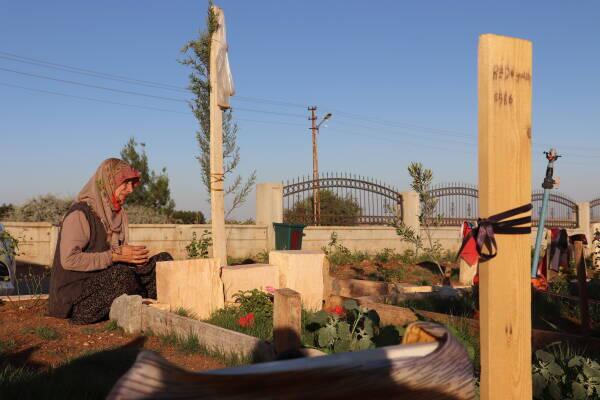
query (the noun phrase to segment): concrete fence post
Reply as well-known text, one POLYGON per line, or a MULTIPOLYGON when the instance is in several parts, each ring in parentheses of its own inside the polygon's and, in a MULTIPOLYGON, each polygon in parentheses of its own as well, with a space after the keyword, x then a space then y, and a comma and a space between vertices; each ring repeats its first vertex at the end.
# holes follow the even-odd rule
POLYGON ((413 191, 407 191, 405 192, 401 192, 403 204, 403 221, 406 226, 412 228, 418 235, 420 231, 420 227, 419 216, 421 211, 420 206, 419 194, 413 191))
POLYGON ((273 225, 274 222, 280 223, 283 222, 283 185, 280 183, 261 183, 256 185, 256 225, 265 225, 267 228, 267 240, 266 247, 267 251, 273 250, 275 247, 275 237, 273 225))
POLYGON ((590 208, 590 202, 582 202, 577 204, 578 206, 578 228, 581 232, 585 234, 589 244, 591 245, 592 240, 593 240, 591 231, 590 208))

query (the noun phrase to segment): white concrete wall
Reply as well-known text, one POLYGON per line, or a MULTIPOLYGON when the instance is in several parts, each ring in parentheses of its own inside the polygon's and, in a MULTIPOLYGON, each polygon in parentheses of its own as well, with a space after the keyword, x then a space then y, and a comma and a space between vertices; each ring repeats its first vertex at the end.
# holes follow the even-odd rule
MULTIPOLYGON (((210 225, 143 224, 131 224, 129 233, 130 242, 147 245, 152 253, 166 251, 172 254, 175 259, 186 259, 185 247, 192 241, 192 233, 195 232, 199 240, 204 230, 211 231, 210 225)), ((51 265, 58 235, 58 228, 48 223, 3 222, 8 232, 19 240, 19 249, 20 255, 16 258, 20 261, 46 265, 51 265)), ((267 238, 267 227, 259 225, 226 225, 228 256, 239 258, 254 256, 258 253, 266 250, 267 238)))

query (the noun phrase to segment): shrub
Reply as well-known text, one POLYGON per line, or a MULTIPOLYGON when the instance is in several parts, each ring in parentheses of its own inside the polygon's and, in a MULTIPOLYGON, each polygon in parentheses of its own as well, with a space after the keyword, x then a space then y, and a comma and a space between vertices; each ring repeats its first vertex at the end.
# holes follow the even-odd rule
MULTIPOLYGON (((323 226, 342 225, 358 225, 361 209, 359 204, 352 197, 342 197, 329 190, 320 190, 320 219, 319 224, 323 226)), ((291 209, 285 211, 284 216, 284 220, 289 223, 298 223, 302 224, 313 223, 313 196, 310 196, 304 200, 295 203, 291 209)))
POLYGON ((560 342, 549 345, 545 349, 536 351, 534 355, 533 372, 533 387, 535 399, 577 399, 596 398, 600 397, 600 365, 597 361, 587 357, 581 352, 560 342))
POLYGON ((178 224, 205 224, 206 222, 205 217, 202 212, 198 211, 174 211, 170 216, 171 222, 178 224))
POLYGON ((141 205, 129 204, 124 207, 127 213, 128 219, 130 223, 135 224, 162 224, 169 223, 169 217, 156 209, 151 207, 141 205))
POLYGON ((186 250, 188 258, 192 259, 203 258, 208 258, 210 245, 212 247, 212 239, 208 230, 204 230, 204 231, 199 241, 195 232, 192 233, 192 241, 186 246, 186 250))
POLYGON ((29 222, 49 222, 55 225, 59 224, 73 202, 73 198, 61 198, 51 194, 38 196, 13 209, 6 217, 6 220, 12 221, 29 222))
POLYGON ((239 291, 233 295, 235 302, 240 305, 239 308, 240 312, 247 314, 252 313, 256 316, 261 316, 270 317, 273 313, 273 305, 272 296, 258 289, 251 289, 253 290, 239 291))
POLYGON ((346 300, 343 307, 336 307, 328 312, 320 311, 312 315, 309 319, 307 328, 313 335, 311 344, 323 351, 333 353, 364 350, 375 347, 376 337, 380 335, 379 321, 379 317, 376 312, 359 306, 355 300, 346 300))

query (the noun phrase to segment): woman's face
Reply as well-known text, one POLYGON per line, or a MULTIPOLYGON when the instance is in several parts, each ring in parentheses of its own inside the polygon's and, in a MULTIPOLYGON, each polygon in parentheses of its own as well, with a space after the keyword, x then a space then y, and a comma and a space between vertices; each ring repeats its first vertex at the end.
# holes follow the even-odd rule
POLYGON ((114 194, 117 201, 121 206, 124 205, 126 199, 129 194, 133 192, 134 188, 134 184, 132 180, 127 180, 117 187, 114 194))

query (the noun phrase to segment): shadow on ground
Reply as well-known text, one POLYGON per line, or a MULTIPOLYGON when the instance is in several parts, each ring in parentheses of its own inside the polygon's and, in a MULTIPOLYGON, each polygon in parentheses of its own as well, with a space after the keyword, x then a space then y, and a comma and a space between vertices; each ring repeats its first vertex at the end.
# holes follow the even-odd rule
POLYGON ((140 350, 146 341, 145 337, 138 337, 127 344, 117 348, 89 354, 73 360, 65 360, 65 365, 49 370, 43 365, 28 362, 29 356, 36 348, 30 348, 8 356, 0 355, 0 397, 5 400, 12 399, 105 399, 108 393, 117 381, 133 364, 140 350))

